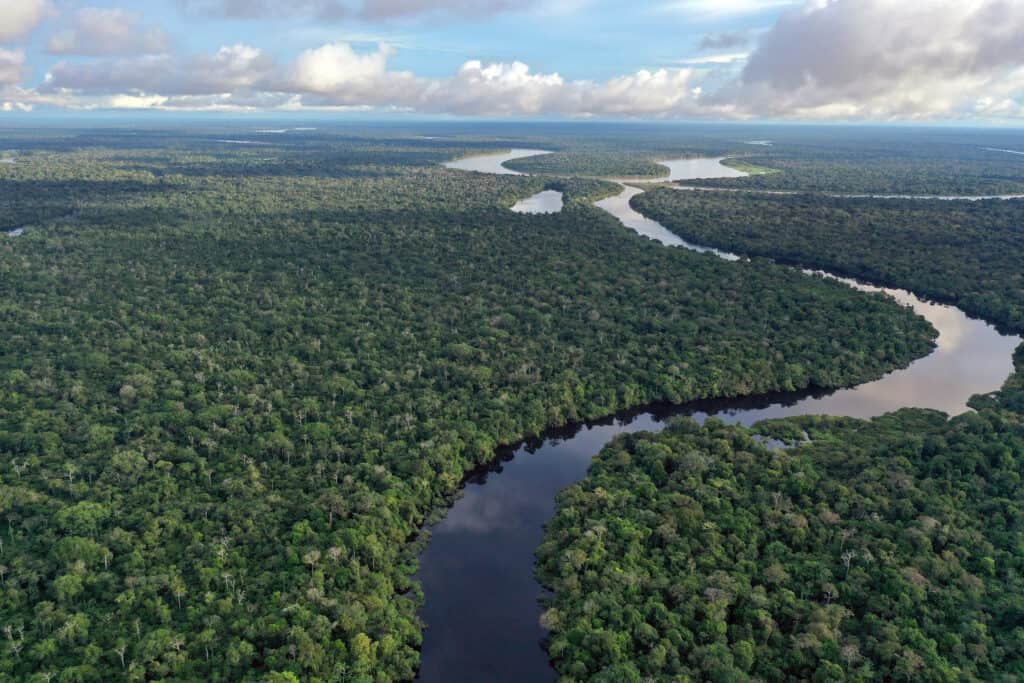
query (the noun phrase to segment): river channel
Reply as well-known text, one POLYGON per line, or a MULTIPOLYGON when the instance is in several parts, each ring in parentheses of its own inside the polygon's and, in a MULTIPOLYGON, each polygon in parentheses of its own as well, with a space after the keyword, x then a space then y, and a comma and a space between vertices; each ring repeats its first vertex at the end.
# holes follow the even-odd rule
MULTIPOLYGON (((592 458, 616 435, 636 431, 659 431, 671 416, 688 415, 701 421, 714 415, 728 422, 749 425, 764 419, 806 414, 824 414, 868 418, 906 407, 934 408, 954 415, 964 411, 970 395, 997 390, 1012 371, 1012 354, 1021 339, 1001 333, 983 321, 971 318, 955 307, 927 302, 904 290, 877 287, 837 277, 858 289, 886 292, 930 321, 939 332, 936 349, 928 356, 881 379, 849 389, 707 401, 679 406, 661 405, 625 412, 601 421, 554 430, 518 446, 501 449, 492 463, 467 475, 463 492, 443 521, 431 528, 432 537, 420 560, 419 578, 427 600, 419 615, 426 623, 419 680, 431 683, 557 681, 543 645, 546 632, 539 624, 543 588, 536 582, 534 552, 543 539, 543 526, 554 514, 556 493, 585 477, 592 458)), ((623 192, 596 204, 629 228, 667 245, 707 252, 709 256, 741 261, 737 256, 687 243, 658 223, 631 209, 629 199, 643 191, 622 181, 623 192)), ((686 180, 743 175, 713 159, 688 159, 663 162, 670 172, 663 180, 686 180)), ((506 153, 474 156, 446 164, 449 168, 486 173, 517 174, 503 166, 504 161, 540 154, 541 150, 516 150, 506 153)), ((560 210, 549 194, 537 212, 560 210)))

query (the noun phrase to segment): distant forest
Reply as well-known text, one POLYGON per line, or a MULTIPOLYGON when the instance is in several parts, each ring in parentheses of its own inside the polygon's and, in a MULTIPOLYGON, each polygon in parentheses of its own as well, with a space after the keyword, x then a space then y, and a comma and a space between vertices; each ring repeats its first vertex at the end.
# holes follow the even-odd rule
MULTIPOLYGON (((0 230, 0 266, 0 679, 15 681, 221 681, 378 683, 413 680, 419 663, 421 590, 414 579, 423 524, 444 514, 468 469, 493 457, 495 448, 554 427, 646 404, 855 385, 904 366, 934 349, 935 330, 907 308, 765 259, 731 263, 650 242, 591 205, 616 186, 576 176, 628 175, 667 155, 740 154, 779 172, 737 181, 803 189, 815 177, 831 190, 1024 186, 1024 164, 970 154, 954 178, 947 149, 970 144, 941 130, 904 143, 913 153, 904 167, 853 152, 868 133, 731 127, 480 126, 452 123, 429 128, 365 126, 296 133, 245 145, 256 134, 222 129, 5 131, 0 176, 0 230), (530 161, 549 176, 494 176, 445 170, 445 159, 517 146, 563 151, 530 161), (566 193, 565 211, 528 217, 507 211, 514 202, 546 188, 566 193)), ((810 435, 811 444, 769 451, 745 429, 682 421, 662 435, 622 438, 599 456, 588 479, 564 493, 540 554, 539 574, 554 591, 545 617, 551 654, 565 681, 795 679, 815 675, 828 680, 1011 680, 1024 675, 1020 463, 1024 453, 1019 376, 999 395, 976 399, 977 412, 955 418, 912 410, 870 422, 799 419, 761 427, 779 438, 810 435)), ((684 236, 744 251, 877 275, 1015 328, 1020 327, 1019 203, 965 207, 764 197, 664 189, 639 198, 638 205, 684 236), (782 227, 770 241, 749 235, 752 216, 782 227), (928 264, 912 270, 909 243, 932 237, 916 254, 928 264), (871 242, 881 224, 893 227, 885 245, 871 242), (833 229, 850 234, 840 259, 833 229)))

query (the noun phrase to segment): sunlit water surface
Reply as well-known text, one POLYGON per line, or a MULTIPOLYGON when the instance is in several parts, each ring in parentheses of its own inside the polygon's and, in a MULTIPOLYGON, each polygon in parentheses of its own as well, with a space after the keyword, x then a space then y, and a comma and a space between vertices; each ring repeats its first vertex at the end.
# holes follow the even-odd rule
MULTIPOLYGON (((1011 355, 1021 339, 1000 334, 991 325, 970 318, 955 307, 928 303, 903 290, 878 288, 843 280, 861 289, 887 292, 929 320, 940 333, 934 353, 879 380, 848 389, 709 401, 681 406, 657 406, 620 414, 607 420, 552 431, 530 442, 501 450, 493 463, 468 475, 462 495, 442 521, 431 529, 433 536, 421 558, 419 578, 427 599, 420 614, 426 624, 420 680, 430 682, 544 682, 558 679, 543 647, 546 631, 539 625, 541 588, 535 579, 535 550, 543 540, 543 525, 554 515, 556 493, 585 477, 592 458, 617 434, 640 431, 659 431, 670 416, 689 415, 703 422, 711 414, 731 423, 749 425, 763 419, 806 414, 826 414, 868 418, 904 407, 934 408, 955 414, 964 411, 970 395, 996 390, 1012 371, 1011 355)), ((596 203, 632 230, 668 245, 694 249, 734 261, 737 256, 689 244, 629 207, 629 199, 643 190, 626 186, 620 195, 596 203)), ((665 161, 670 171, 665 180, 743 175, 713 159, 665 161)), ((449 167, 482 172, 510 173, 500 165, 507 160, 529 156, 527 149, 454 161, 449 167)))

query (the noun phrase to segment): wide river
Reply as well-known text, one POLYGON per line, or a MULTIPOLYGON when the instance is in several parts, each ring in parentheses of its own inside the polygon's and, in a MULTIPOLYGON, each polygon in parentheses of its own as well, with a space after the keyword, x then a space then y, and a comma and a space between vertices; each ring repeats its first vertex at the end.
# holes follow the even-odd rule
MULTIPOLYGON (((712 414, 728 422, 749 425, 763 419, 805 414, 825 414, 869 418, 904 407, 934 408, 954 415, 964 411, 970 395, 997 390, 1012 371, 1012 353, 1021 339, 1005 335, 954 307, 925 302, 907 291, 874 287, 842 280, 862 290, 885 291, 929 320, 940 333, 934 353, 880 379, 851 389, 716 400, 677 406, 660 405, 623 413, 601 421, 554 430, 518 446, 501 449, 491 464, 467 475, 463 492, 443 521, 431 528, 432 537, 421 558, 418 576, 427 598, 420 614, 426 624, 419 680, 431 683, 538 682, 558 680, 544 649, 545 630, 539 625, 543 590, 535 578, 535 551, 543 539, 543 526, 554 514, 556 493, 584 477, 594 455, 618 433, 660 430, 671 416, 688 415, 702 421, 712 414)), ((643 190, 623 184, 622 194, 596 203, 633 230, 665 244, 710 252, 709 256, 739 260, 736 256, 686 243, 658 223, 641 215, 629 207, 629 199, 643 190)), ((663 181, 742 175, 714 158, 664 161, 670 172, 663 181)), ((545 152, 538 150, 514 150, 510 153, 479 155, 447 164, 449 168, 488 173, 514 174, 503 162, 545 152)), ((552 199, 539 208, 542 213, 561 208, 560 196, 557 209, 552 199)))

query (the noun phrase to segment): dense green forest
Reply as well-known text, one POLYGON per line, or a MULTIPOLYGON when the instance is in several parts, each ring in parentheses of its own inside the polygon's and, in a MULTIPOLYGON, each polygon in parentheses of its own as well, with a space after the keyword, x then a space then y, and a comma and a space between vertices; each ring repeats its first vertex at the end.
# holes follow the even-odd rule
MULTIPOLYGON (((1024 677, 1024 533, 1020 463, 1024 455, 1024 349, 1015 358, 1018 371, 999 393, 972 399, 975 411, 952 418, 932 411, 906 410, 869 421, 809 416, 760 424, 754 430, 682 419, 661 433, 622 436, 600 454, 586 480, 564 492, 539 554, 541 580, 554 590, 543 622, 553 630, 548 648, 565 681, 715 680, 859 680, 1012 681, 1024 677), (788 449, 771 449, 756 434, 790 442, 788 449)), ((1021 201, 933 202, 681 191, 663 188, 633 198, 634 207, 691 241, 887 283, 950 302, 1016 332, 1024 329, 1024 286, 1021 279, 1021 201)), ((764 187, 806 187, 819 169, 818 189, 841 191, 946 191, 938 153, 930 161, 912 157, 906 164, 921 169, 922 185, 893 185, 901 165, 885 165, 881 175, 845 176, 838 167, 861 168, 854 154, 840 163, 807 161, 805 176, 782 163, 764 187)))
POLYGON ((907 131, 900 135, 880 135, 865 131, 865 139, 840 134, 830 141, 807 139, 782 139, 779 144, 760 149, 730 150, 747 156, 743 161, 761 167, 776 169, 779 173, 757 174, 744 178, 701 179, 683 184, 716 187, 815 192, 931 195, 987 195, 1024 193, 1024 163, 1019 156, 993 151, 988 146, 1020 144, 996 138, 987 143, 983 134, 960 138, 951 133, 943 137, 926 137, 907 131))
MULTIPOLYGON (((703 427, 687 417, 671 424, 663 433, 620 436, 598 456, 586 480, 564 491, 539 556, 541 579, 555 590, 542 621, 554 630, 548 647, 565 682, 806 680, 1015 681, 1024 676, 1024 523, 1021 465, 1024 457, 1024 384, 1018 373, 1000 394, 975 400, 977 411, 951 419, 933 411, 905 410, 868 422, 841 418, 806 417, 759 424, 756 431, 801 445, 770 451, 747 430, 710 419, 703 427)), ((1024 370, 1024 351, 1017 352, 1018 370, 1024 370)))
POLYGON ((370 133, 305 136, 284 144, 238 145, 239 135, 111 132, 15 136, 19 162, 0 165, 0 191, 7 227, 25 227, 22 237, 0 236, 0 619, 0 681, 211 680, 391 681, 413 678, 421 635, 418 586, 411 580, 422 521, 451 500, 466 469, 491 457, 495 447, 557 425, 649 402, 844 385, 870 378, 928 352, 934 332, 922 321, 884 297, 870 296, 766 262, 734 263, 662 247, 637 236, 587 202, 609 191, 606 183, 470 174, 444 170, 437 163, 488 143, 375 138, 370 133), (566 211, 550 216, 514 215, 506 207, 546 186, 569 192, 566 211))
POLYGON ((545 127, 545 136, 527 127, 494 129, 506 136, 514 131, 528 137, 530 146, 553 150, 554 154, 517 160, 508 165, 526 172, 596 176, 659 176, 665 171, 652 162, 662 159, 696 156, 726 156, 739 157, 728 165, 782 171, 744 178, 702 179, 689 184, 740 188, 819 192, 901 194, 1003 194, 1024 193, 1024 162, 1020 156, 993 150, 1021 148, 1020 134, 1010 130, 911 129, 904 127, 838 128, 834 126, 741 126, 690 125, 683 127, 647 125, 615 126, 569 124, 545 127))
POLYGON ((873 282, 901 287, 931 298, 954 303, 967 312, 1017 331, 1024 330, 1024 200, 953 201, 839 198, 816 195, 787 196, 744 193, 681 191, 664 188, 638 195, 632 201, 636 208, 686 239, 748 255, 768 256, 783 262, 824 269, 873 282))

